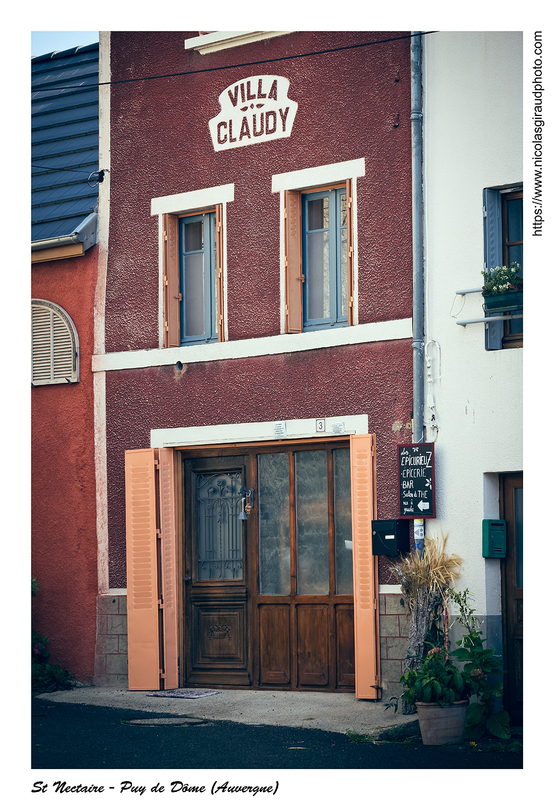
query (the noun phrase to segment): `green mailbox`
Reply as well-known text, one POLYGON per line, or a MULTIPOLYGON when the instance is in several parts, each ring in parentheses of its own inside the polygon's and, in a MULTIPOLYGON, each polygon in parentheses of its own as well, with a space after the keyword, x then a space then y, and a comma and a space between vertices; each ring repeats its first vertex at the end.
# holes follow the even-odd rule
POLYGON ((485 558, 502 558, 506 556, 506 521, 495 519, 484 519, 482 523, 482 556, 485 558))

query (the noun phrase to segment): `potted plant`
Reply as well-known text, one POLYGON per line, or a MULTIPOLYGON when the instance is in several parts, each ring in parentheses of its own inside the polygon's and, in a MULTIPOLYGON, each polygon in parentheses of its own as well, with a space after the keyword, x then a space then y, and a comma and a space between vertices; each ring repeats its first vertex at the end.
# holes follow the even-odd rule
POLYGON ((469 589, 459 593, 450 588, 449 597, 458 608, 460 622, 466 632, 456 643, 459 647, 451 653, 451 657, 462 663, 462 675, 465 682, 472 681, 471 692, 475 697, 475 701, 470 704, 467 711, 465 738, 478 739, 487 732, 499 738, 507 739, 511 737, 509 713, 504 709, 497 710, 498 698, 502 697, 503 685, 501 680, 494 678, 503 674, 502 662, 494 653, 493 649, 484 647, 485 640, 480 629, 480 623, 469 603, 469 589))
POLYGON ((399 680, 404 686, 403 699, 416 707, 423 745, 463 744, 468 703, 475 686, 475 681, 460 669, 449 656, 444 648, 434 647, 427 654, 421 666, 416 669, 407 669, 399 680))
POLYGON ((523 282, 520 272, 520 265, 514 262, 509 266, 498 266, 482 272, 484 283, 482 290, 485 310, 493 312, 505 312, 521 309, 523 305, 523 282))
MULTIPOLYGON (((483 646, 485 641, 480 630, 480 623, 468 602, 469 593, 466 588, 462 593, 449 588, 448 597, 458 609, 460 623, 466 631, 460 640, 456 641, 458 648, 448 653, 448 626, 445 624, 445 647, 431 647, 421 664, 414 668, 407 668, 399 680, 405 688, 401 696, 405 704, 416 707, 423 744, 433 745, 462 743, 466 739, 478 739, 486 732, 501 738, 511 738, 509 714, 503 709, 496 710, 495 706, 503 691, 501 682, 490 679, 502 674, 501 661, 494 654, 494 650, 483 646)), ((387 707, 394 707, 397 711, 399 698, 392 698, 387 707)))

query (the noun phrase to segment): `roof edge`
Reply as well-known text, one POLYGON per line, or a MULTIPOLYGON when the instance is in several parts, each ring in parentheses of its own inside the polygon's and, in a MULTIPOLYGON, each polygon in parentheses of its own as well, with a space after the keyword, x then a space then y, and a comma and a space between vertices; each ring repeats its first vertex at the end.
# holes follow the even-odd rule
POLYGON ((93 212, 87 216, 73 232, 64 236, 40 240, 31 243, 31 252, 64 246, 70 244, 83 243, 83 251, 85 251, 96 243, 98 216, 97 212, 93 212))

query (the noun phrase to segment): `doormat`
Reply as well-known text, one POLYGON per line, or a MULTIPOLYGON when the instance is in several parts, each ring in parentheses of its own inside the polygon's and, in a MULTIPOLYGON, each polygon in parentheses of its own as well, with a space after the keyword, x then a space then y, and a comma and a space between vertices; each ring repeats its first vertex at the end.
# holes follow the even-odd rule
POLYGON ((153 693, 148 693, 147 696, 156 697, 169 697, 190 699, 194 699, 220 693, 219 691, 211 690, 198 690, 176 689, 171 690, 163 690, 153 693))

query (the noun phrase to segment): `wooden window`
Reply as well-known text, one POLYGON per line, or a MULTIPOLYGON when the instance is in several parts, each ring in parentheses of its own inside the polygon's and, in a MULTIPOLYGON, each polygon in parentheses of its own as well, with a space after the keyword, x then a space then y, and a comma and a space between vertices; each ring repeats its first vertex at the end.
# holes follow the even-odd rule
MULTIPOLYGON (((508 266, 519 265, 520 269, 519 274, 523 276, 523 191, 502 194, 502 207, 503 259, 502 263, 508 266)), ((514 347, 521 346, 523 341, 523 318, 504 321, 504 338, 503 343, 504 347, 514 347)))
POLYGON ((78 383, 79 379, 79 345, 77 331, 69 315, 57 304, 48 301, 32 299, 32 374, 31 381, 33 386, 52 384, 78 383))
MULTIPOLYGON (((503 265, 509 266, 514 262, 518 263, 523 271, 523 209, 522 202, 523 192, 519 189, 509 190, 485 189, 483 200, 484 224, 484 261, 486 270, 503 265)), ((505 321, 490 322, 485 325, 485 349, 492 350, 523 346, 523 319, 519 318, 505 321)), ((496 315, 488 313, 487 316, 492 319, 496 315)), ((514 313, 521 313, 521 309, 514 313)))
POLYGON ((217 205, 214 210, 179 217, 171 214, 164 215, 164 345, 168 347, 224 340, 223 269, 223 218, 222 205, 217 205))
POLYGON ((285 192, 285 241, 286 331, 290 333, 335 326, 353 324, 353 218, 352 181, 348 180, 345 185, 322 188, 303 192, 290 190, 285 192))

